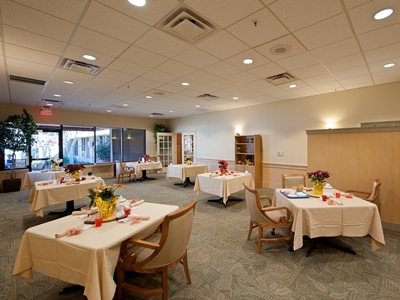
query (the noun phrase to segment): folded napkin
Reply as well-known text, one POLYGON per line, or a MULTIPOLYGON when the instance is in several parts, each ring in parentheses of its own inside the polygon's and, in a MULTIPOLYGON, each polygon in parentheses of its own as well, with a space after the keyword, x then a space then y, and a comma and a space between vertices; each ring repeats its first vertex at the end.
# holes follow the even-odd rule
POLYGON ((74 211, 73 210, 72 215, 90 215, 94 214, 98 212, 98 208, 96 207, 94 207, 94 208, 86 210, 74 211))
POLYGON ((212 173, 211 172, 210 177, 218 177, 221 175, 213 173, 212 173))
POLYGON ((66 236, 66 235, 70 236, 77 235, 88 229, 92 228, 94 226, 90 224, 86 224, 82 223, 74 227, 69 228, 65 230, 55 234, 56 239, 57 238, 60 238, 66 236))
POLYGON ((131 207, 132 206, 134 207, 139 205, 145 202, 144 201, 144 200, 141 200, 131 203, 131 207))

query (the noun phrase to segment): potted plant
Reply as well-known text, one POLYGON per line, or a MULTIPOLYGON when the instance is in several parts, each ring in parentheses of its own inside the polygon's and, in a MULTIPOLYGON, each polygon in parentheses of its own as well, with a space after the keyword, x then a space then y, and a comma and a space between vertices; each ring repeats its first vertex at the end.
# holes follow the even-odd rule
POLYGON ((11 175, 9 180, 3 180, 3 188, 5 192, 18 191, 20 190, 21 180, 16 178, 16 151, 27 151, 29 146, 31 146, 35 141, 34 135, 36 135, 38 127, 34 121, 33 117, 28 113, 26 109, 23 109, 23 114, 19 115, 11 115, 5 120, 0 123, 0 149, 4 150, 7 149, 12 151, 11 160, 11 175))

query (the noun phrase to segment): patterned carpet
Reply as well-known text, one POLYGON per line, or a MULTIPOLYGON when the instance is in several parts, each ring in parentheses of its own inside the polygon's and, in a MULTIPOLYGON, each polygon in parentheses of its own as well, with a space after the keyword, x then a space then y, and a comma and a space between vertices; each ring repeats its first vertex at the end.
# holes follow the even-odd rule
MULTIPOLYGON (((177 180, 166 180, 164 174, 150 174, 158 180, 139 182, 126 182, 127 189, 117 190, 126 198, 138 198, 150 202, 173 204, 182 207, 197 198, 198 201, 192 235, 188 250, 188 256, 192 285, 187 285, 182 266, 178 265, 169 271, 169 295, 170 299, 315 299, 399 299, 400 291, 400 232, 385 231, 386 246, 375 252, 370 251, 370 237, 354 238, 340 237, 340 240, 348 244, 358 253, 354 256, 320 244, 308 258, 304 256, 311 242, 305 238, 304 247, 294 252, 289 252, 287 242, 264 245, 261 254, 256 253, 256 231, 250 241, 246 241, 248 229, 249 218, 245 202, 229 202, 226 208, 220 203, 206 202, 217 197, 206 193, 193 194, 193 186, 182 187, 173 185, 177 180)), ((1 272, 0 289, 0 299, 38 299, 42 300, 71 299, 79 300, 86 299, 81 290, 59 295, 59 291, 71 284, 34 272, 34 282, 29 282, 17 277, 11 276, 13 265, 20 241, 24 231, 30 227, 52 220, 55 216, 48 216, 47 212, 55 210, 63 210, 66 206, 61 204, 46 208, 44 218, 37 217, 29 211, 28 192, 22 190, 16 193, 0 194, 0 268, 1 272)), ((159 284, 159 276, 140 276, 132 274, 131 280, 146 286, 153 286, 159 284)), ((161 299, 161 297, 141 297, 127 293, 125 299, 161 299)), ((260 189, 261 195, 272 195, 273 189, 260 189)), ((89 203, 89 198, 75 201, 76 205, 89 203)), ((242 199, 244 193, 240 192, 232 195, 242 199)), ((117 179, 109 179, 106 184, 115 183, 117 179)))

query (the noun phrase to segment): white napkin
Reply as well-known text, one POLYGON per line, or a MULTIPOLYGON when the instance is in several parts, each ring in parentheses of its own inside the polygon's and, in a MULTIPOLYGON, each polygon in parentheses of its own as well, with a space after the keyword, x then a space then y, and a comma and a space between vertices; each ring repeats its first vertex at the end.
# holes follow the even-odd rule
POLYGON ((211 173, 210 176, 211 177, 219 177, 220 175, 215 173, 211 173))
POLYGON ((134 207, 139 205, 143 203, 144 203, 144 202, 143 198, 142 200, 137 201, 133 203, 131 203, 131 207, 132 206, 134 207))

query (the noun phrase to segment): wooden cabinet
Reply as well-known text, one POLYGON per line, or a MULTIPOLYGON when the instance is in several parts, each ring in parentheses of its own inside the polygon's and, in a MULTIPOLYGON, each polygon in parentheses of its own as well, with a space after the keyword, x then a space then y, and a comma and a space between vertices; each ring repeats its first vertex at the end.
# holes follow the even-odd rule
POLYGON ((255 183, 255 187, 258 188, 262 186, 262 143, 260 135, 243 135, 239 136, 235 136, 235 170, 243 172, 247 171, 252 174, 255 183))

